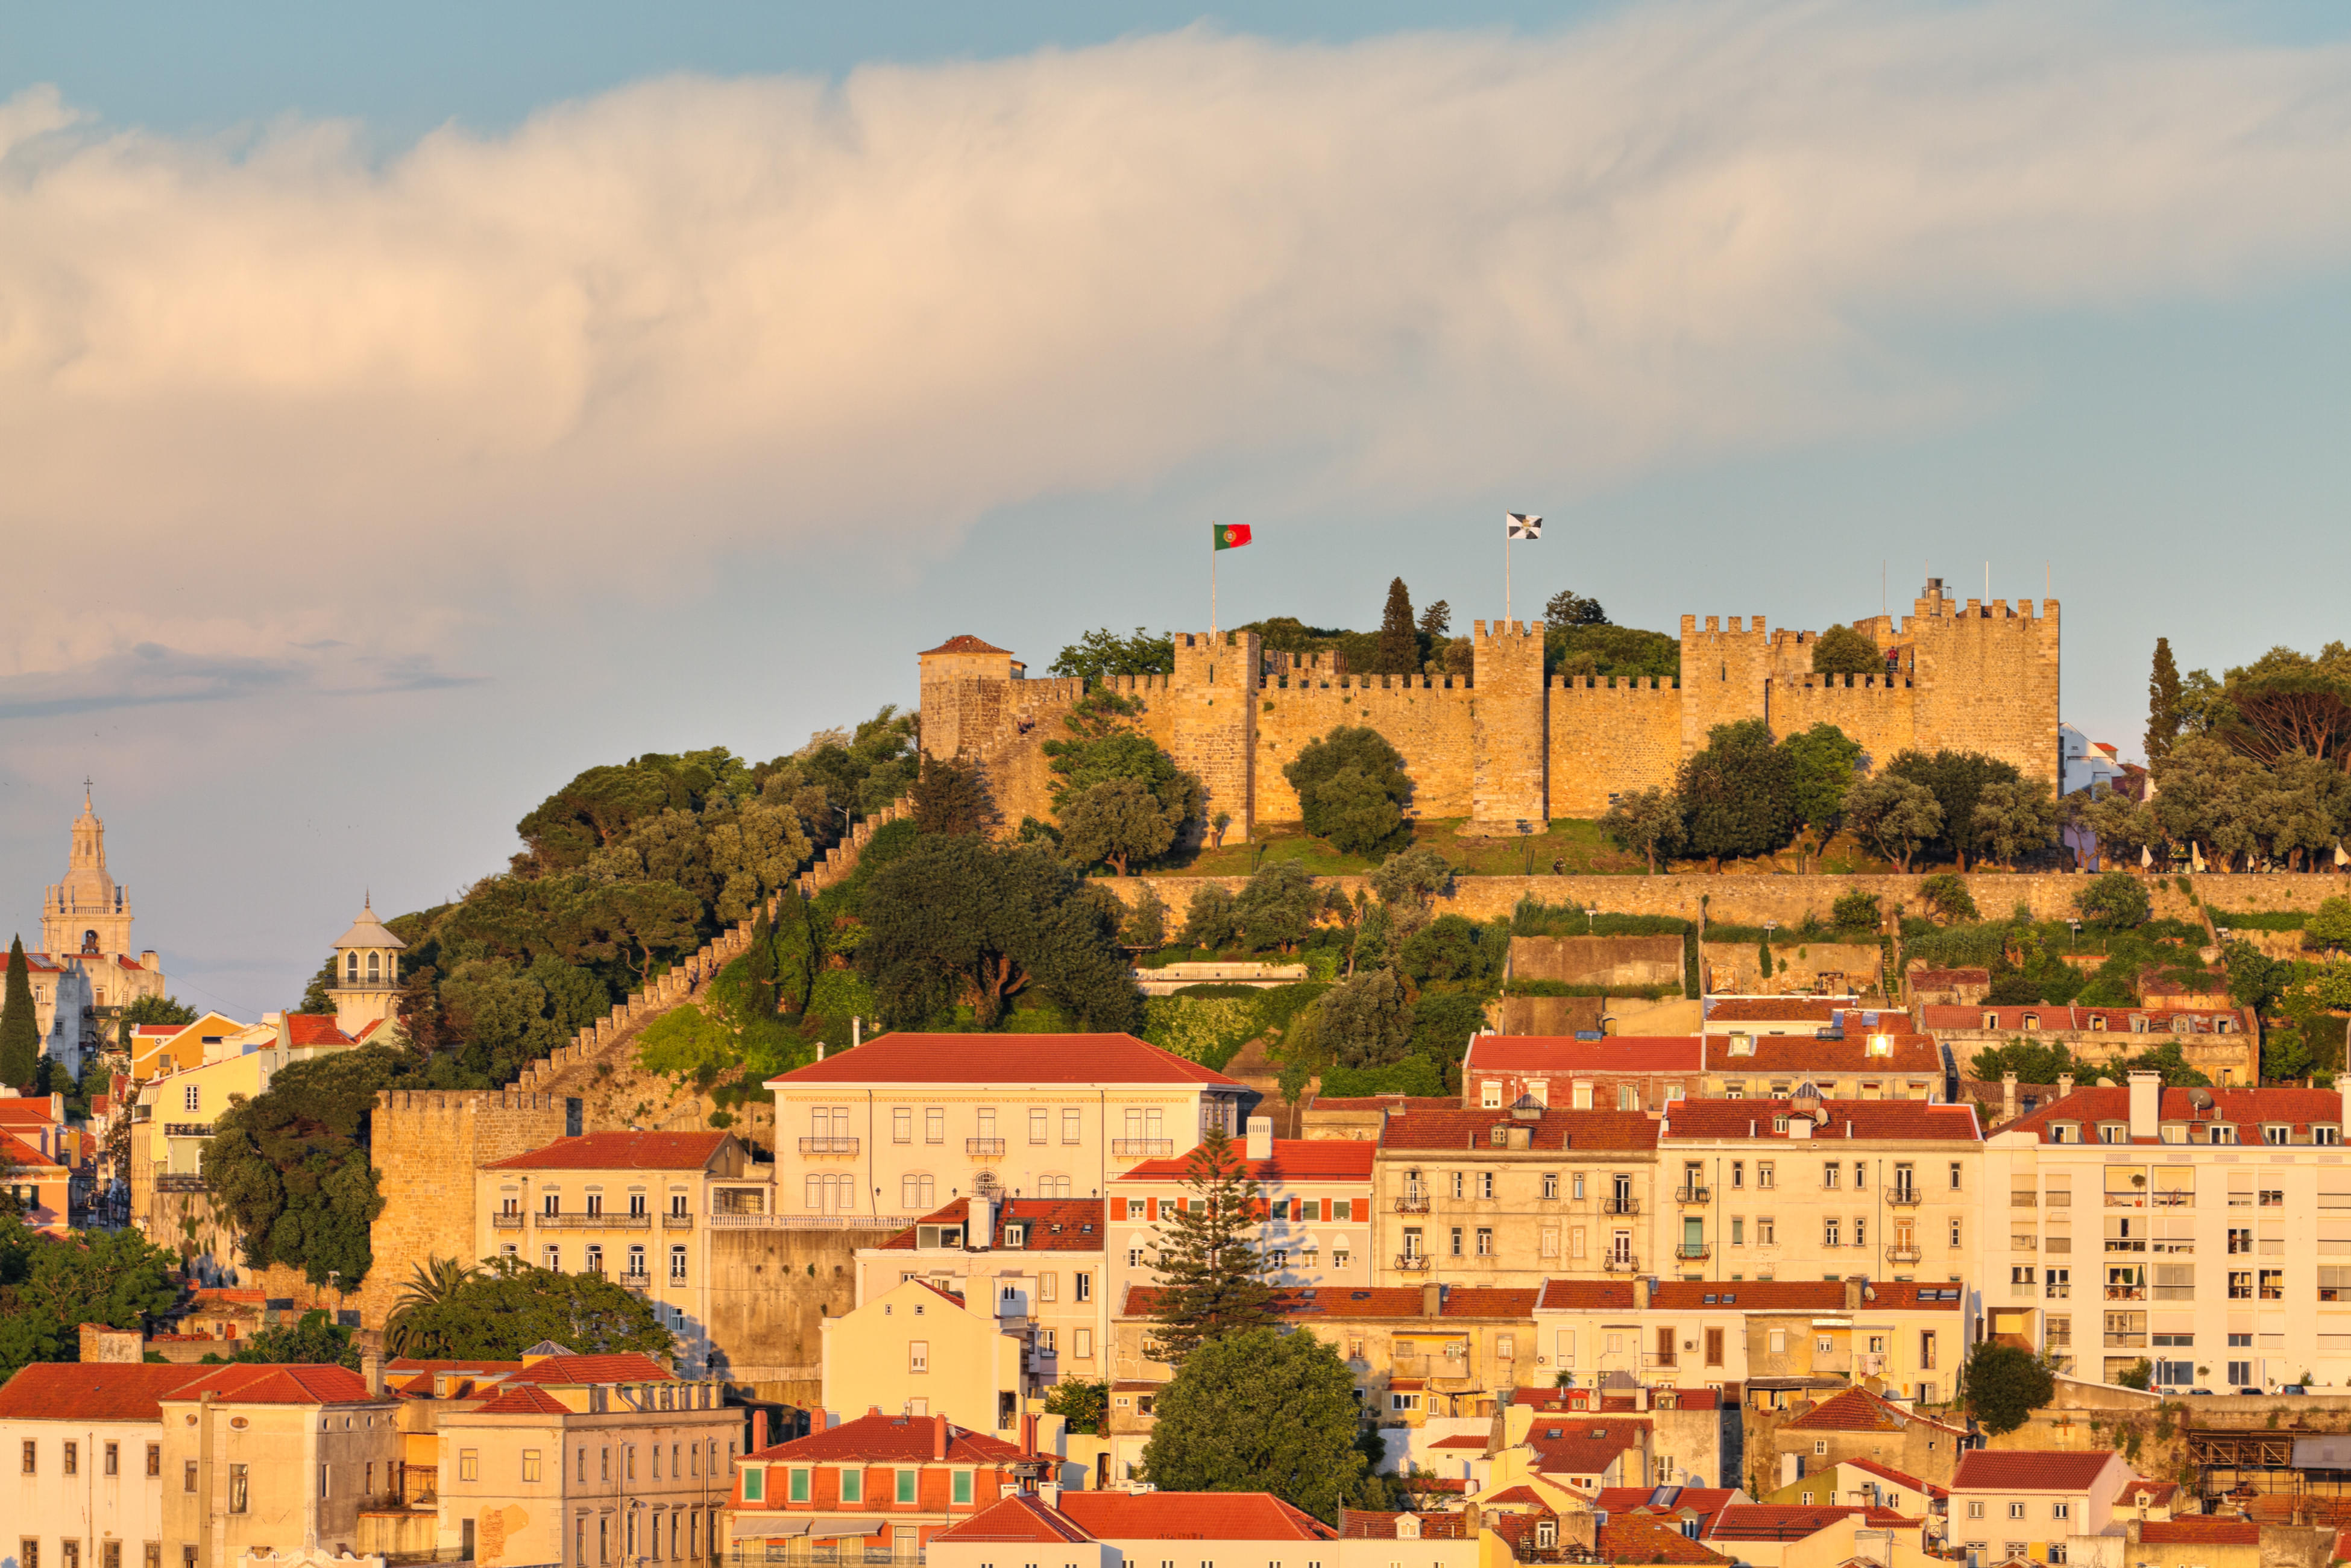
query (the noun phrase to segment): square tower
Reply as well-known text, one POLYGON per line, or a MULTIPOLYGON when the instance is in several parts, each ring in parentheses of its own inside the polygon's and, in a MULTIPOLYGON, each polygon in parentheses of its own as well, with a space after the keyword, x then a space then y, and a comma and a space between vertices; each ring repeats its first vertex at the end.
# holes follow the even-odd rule
POLYGON ((1176 766, 1200 778, 1206 791, 1204 812, 1211 823, 1220 811, 1229 816, 1225 841, 1248 841, 1253 821, 1257 702, 1262 655, 1260 639, 1255 632, 1220 632, 1213 636, 1181 632, 1175 636, 1175 670, 1169 689, 1174 713, 1169 751, 1176 766))
POLYGON ((1472 735, 1474 758, 1471 832, 1517 834, 1522 822, 1530 831, 1542 831, 1548 825, 1548 750, 1543 639, 1541 627, 1517 622, 1478 622, 1473 627, 1472 735))

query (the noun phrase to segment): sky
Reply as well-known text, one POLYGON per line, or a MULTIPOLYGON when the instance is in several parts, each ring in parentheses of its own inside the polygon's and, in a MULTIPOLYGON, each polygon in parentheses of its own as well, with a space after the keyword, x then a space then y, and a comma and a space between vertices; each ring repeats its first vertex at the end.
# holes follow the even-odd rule
POLYGON ((760 758, 914 696, 915 651, 968 631, 1043 666, 1085 629, 1206 625, 1208 521, 1249 522, 1259 542, 1221 562, 1219 617, 1373 626, 1391 576, 1468 622, 1503 614, 1502 512, 1550 519, 1513 567, 1514 614, 1571 586, 1624 623, 1673 631, 1685 612, 1810 629, 1907 605, 1932 574, 1961 595, 2063 601, 2064 717, 2136 755, 2155 637, 2195 669, 2341 638, 2351 265, 2351 25, 2337 7, 2278 4, 1356 4, 1186 7, 1182 5, 20 6, 0 14, 0 894, 29 937, 89 778, 139 925, 183 999, 247 1017, 288 1005, 367 895, 384 915, 444 901, 506 863, 517 819, 583 766, 714 743, 760 758))

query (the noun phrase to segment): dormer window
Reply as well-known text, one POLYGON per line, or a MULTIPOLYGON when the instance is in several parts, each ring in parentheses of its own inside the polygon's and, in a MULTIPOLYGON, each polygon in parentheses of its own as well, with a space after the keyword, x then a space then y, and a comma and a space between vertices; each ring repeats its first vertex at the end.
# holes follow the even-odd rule
POLYGON ((2238 1142, 2237 1129, 2233 1124, 2215 1124, 2210 1127, 2210 1143, 2213 1145, 2235 1145, 2238 1142))
POLYGON ((2071 1123, 2052 1123, 2050 1126, 2050 1143, 2059 1145, 2078 1144, 2082 1141, 2080 1124, 2071 1123))
POLYGON ((1753 1052, 1753 1038, 1751 1034, 1744 1033, 1734 1033, 1729 1036, 1729 1054, 1734 1056, 1751 1056, 1753 1052))
POLYGON ((2090 1030, 2095 1032, 2102 1032, 2107 1030, 2107 1019, 2104 1013, 2092 1014, 2089 1025, 2090 1030))
POLYGON ((2134 1015, 2130 1020, 2130 1032, 2142 1034, 2147 1032, 2147 1019, 2143 1015, 2134 1015))
POLYGON ((2188 1141, 2188 1129, 2184 1124, 2168 1123, 2160 1126, 2160 1142, 2172 1145, 2185 1145, 2188 1141))
POLYGON ((2341 1142, 2341 1129, 2338 1124, 2316 1124, 2311 1127, 2313 1144, 2324 1145, 2339 1145, 2341 1142))
POLYGON ((2038 1030, 2040 1024, 2040 1015, 2036 1012, 2025 1012, 2022 1018, 2022 1027, 2024 1030, 2031 1031, 2038 1030))
POLYGON ((1999 1016, 1996 1012, 1988 1011, 1981 1014, 1980 1027, 1986 1030, 1996 1030, 2000 1028, 1999 1016))
POLYGON ((1786 1115, 1782 1114, 1773 1117, 1772 1129, 1775 1133, 1783 1134, 1787 1132, 1789 1124, 1789 1119, 1786 1115))
POLYGON ((1867 1042, 1867 1053, 1874 1056, 1889 1057, 1891 1053, 1892 1039, 1890 1035, 1869 1035, 1867 1042))
POLYGON ((2098 1125, 2099 1140, 2102 1144, 2116 1145, 2127 1142, 2127 1124, 2120 1123, 2103 1123, 2098 1125))
POLYGON ((1007 1223, 1003 1229, 1004 1244, 1007 1248, 1020 1248, 1025 1246, 1027 1228, 1026 1225, 1021 1223, 1007 1223))
POLYGON ((2291 1127, 2284 1124, 2263 1124, 2262 1134, 2264 1145, 2280 1145, 2291 1144, 2291 1127))

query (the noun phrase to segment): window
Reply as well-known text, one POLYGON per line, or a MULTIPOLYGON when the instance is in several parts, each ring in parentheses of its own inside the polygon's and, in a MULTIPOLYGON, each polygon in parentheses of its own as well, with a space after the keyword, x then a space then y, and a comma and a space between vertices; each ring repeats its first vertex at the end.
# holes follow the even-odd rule
POLYGON ((1463 1198, 1466 1195, 1466 1176, 1464 1172, 1455 1171, 1450 1176, 1451 1196, 1457 1199, 1463 1198))
POLYGON ((1775 1246, 1775 1220, 1770 1217, 1758 1217, 1755 1221, 1756 1241, 1759 1246, 1775 1246))
POLYGON ((543 1248, 542 1265, 549 1272, 560 1272, 560 1249, 557 1245, 549 1244, 543 1248))
POLYGON ((1064 1145, 1077 1145, 1082 1141, 1082 1112, 1074 1108, 1062 1110, 1061 1120, 1061 1142, 1064 1145))
POLYGON ((1501 1108, 1502 1101, 1502 1086, 1499 1082, 1491 1080, 1481 1082, 1481 1108, 1489 1110, 1501 1108))
POLYGON ((1541 1197, 1544 1199, 1556 1199, 1559 1196, 1559 1180, 1557 1173, 1544 1173, 1541 1177, 1541 1197))
POLYGON ((1493 1256, 1493 1230, 1487 1227, 1480 1227, 1476 1228, 1475 1239, 1475 1255, 1481 1258, 1493 1256))
POLYGON ((1042 1145, 1048 1143, 1049 1113, 1040 1107, 1029 1109, 1028 1119, 1028 1142, 1032 1145, 1042 1145))
POLYGON ((974 1476, 969 1470, 957 1470, 952 1473, 951 1492, 951 1500, 954 1504, 969 1505, 974 1500, 974 1476))
POLYGON ((2070 1502, 2060 1500, 2051 1503, 2051 1517, 2057 1521, 2070 1519, 2070 1502))
POLYGON ((669 1261, 669 1278, 673 1282, 683 1281, 687 1278, 686 1248, 682 1245, 673 1245, 670 1249, 669 1261))
POLYGON ((797 1467, 790 1469, 789 1481, 788 1500, 795 1502, 804 1502, 810 1500, 811 1496, 811 1469, 797 1467))
POLYGON ((904 1106, 892 1108, 893 1143, 906 1144, 913 1142, 913 1108, 904 1106))
POLYGON ((1734 1247, 1740 1247, 1745 1245, 1745 1221, 1743 1218, 1734 1217, 1729 1221, 1729 1244, 1734 1247))
POLYGON ((536 1483, 541 1480, 541 1450, 535 1448, 525 1448, 521 1454, 521 1479, 527 1483, 536 1483))
POLYGON ((917 1340, 909 1342, 909 1374, 924 1375, 927 1374, 927 1341, 917 1340))
POLYGON ((1984 1503, 1980 1500, 1970 1500, 1967 1506, 1967 1517, 1970 1519, 1980 1519, 1984 1517, 1984 1503))
POLYGON ((902 1213, 925 1213, 935 1207, 935 1178, 928 1174, 902 1174, 902 1213))
POLYGON ((477 1480, 479 1477, 479 1450, 475 1448, 460 1448, 458 1458, 458 1479, 462 1480, 477 1480))
POLYGON ((183 1109, 188 1112, 196 1112, 200 1110, 201 1101, 201 1086, 192 1083, 183 1088, 183 1109))
POLYGON ((110 1441, 103 1446, 103 1474, 110 1477, 120 1476, 120 1464, 119 1443, 110 1441))
POLYGON ((1457 1226, 1449 1228, 1450 1256, 1460 1257, 1464 1252, 1464 1228, 1457 1226))
POLYGON ((840 1472, 840 1499, 844 1503, 860 1503, 863 1501, 862 1490, 863 1470, 854 1466, 844 1466, 840 1472))
POLYGON ((198 1490, 198 1462, 193 1459, 184 1460, 183 1481, 183 1493, 195 1493, 198 1490))
POLYGON ((146 1446, 146 1461, 144 1473, 150 1477, 161 1477, 161 1452, 160 1444, 151 1443, 146 1446))
POLYGON ((917 1482, 918 1471, 912 1469, 901 1469, 895 1472, 895 1500, 902 1504, 912 1504, 917 1500, 917 1482))
POLYGON ((2263 1270, 2259 1271, 2258 1299, 2265 1301, 2279 1301, 2283 1299, 2283 1271, 2279 1270, 2263 1270))
POLYGON ((1956 1216, 1949 1220, 1949 1246, 1954 1249, 1962 1247, 1962 1220, 1956 1216))
POLYGON ((1756 1169, 1757 1186, 1759 1189, 1770 1189, 1775 1187, 1775 1169, 1774 1163, 1770 1161, 1758 1161, 1756 1169))
POLYGON ((1478 1197, 1484 1199, 1490 1199, 1495 1196, 1494 1180, 1494 1174, 1489 1170, 1479 1174, 1478 1184, 1478 1197))
MULTIPOLYGON (((227 1512, 246 1513, 248 1505, 247 1466, 243 1463, 233 1463, 229 1465, 227 1512)), ((329 1470, 327 1465, 319 1466, 319 1497, 323 1498, 329 1496, 329 1470)))
POLYGON ((586 1197, 586 1213, 592 1217, 602 1215, 602 1198, 600 1191, 591 1188, 586 1197))
POLYGON ((21 1473, 27 1475, 34 1475, 37 1473, 37 1442, 32 1439, 24 1439, 21 1446, 21 1473))
POLYGON ((1839 1186, 1842 1166, 1834 1161, 1823 1164, 1822 1175, 1822 1185, 1823 1188, 1834 1189, 1839 1186))
POLYGON ((1074 1300, 1081 1302, 1092 1301, 1092 1277, 1090 1272, 1080 1271, 1073 1274, 1073 1289, 1074 1300))
POLYGON ((1058 1301, 1058 1271, 1041 1270, 1039 1276, 1039 1285, 1040 1300, 1048 1301, 1058 1301))
POLYGON ((1092 1356, 1092 1330, 1086 1328, 1078 1328, 1073 1331, 1073 1357, 1079 1360, 1090 1360, 1092 1356))
POLYGON ((1743 1188, 1744 1185, 1744 1162, 1735 1160, 1730 1163, 1730 1177, 1729 1186, 1734 1189, 1743 1188))
POLYGON ((1840 1245, 1840 1221, 1836 1218, 1832 1218, 1823 1219, 1823 1247, 1834 1249, 1840 1245))
POLYGON ((68 1441, 62 1444, 61 1464, 62 1473, 68 1477, 78 1474, 78 1443, 72 1441, 68 1441))
POLYGON ((2011 1501, 2008 1505, 2008 1517, 2012 1520, 2022 1520, 2025 1518, 2026 1507, 2022 1501, 2011 1501))

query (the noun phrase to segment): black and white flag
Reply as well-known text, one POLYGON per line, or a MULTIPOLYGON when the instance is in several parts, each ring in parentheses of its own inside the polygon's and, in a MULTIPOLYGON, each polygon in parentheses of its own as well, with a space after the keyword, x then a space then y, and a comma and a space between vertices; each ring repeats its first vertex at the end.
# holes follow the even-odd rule
POLYGON ((1507 538, 1511 539, 1535 539, 1540 538, 1542 520, 1539 515, 1506 514, 1507 538))

